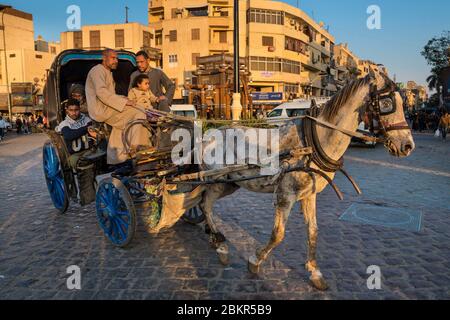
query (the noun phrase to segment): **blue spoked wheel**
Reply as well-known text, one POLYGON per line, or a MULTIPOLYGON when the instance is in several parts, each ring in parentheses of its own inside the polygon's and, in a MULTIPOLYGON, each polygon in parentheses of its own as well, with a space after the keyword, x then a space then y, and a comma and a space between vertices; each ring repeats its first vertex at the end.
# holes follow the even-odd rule
POLYGON ((112 243, 114 245, 118 247, 126 247, 131 241, 133 239, 136 227, 136 210, 130 194, 125 186, 119 179, 113 178, 109 178, 100 182, 97 189, 96 198, 96 209, 98 221, 106 236, 112 243))
POLYGON ((200 207, 201 206, 196 206, 192 208, 186 211, 186 212, 182 217, 183 221, 187 222, 189 224, 196 225, 202 223, 205 219, 206 218, 200 207))
POLYGON ((68 208, 69 204, 69 199, 63 174, 61 162, 56 149, 52 142, 49 141, 44 144, 43 151, 43 167, 47 185, 52 201, 56 209, 62 214, 66 212, 68 208))

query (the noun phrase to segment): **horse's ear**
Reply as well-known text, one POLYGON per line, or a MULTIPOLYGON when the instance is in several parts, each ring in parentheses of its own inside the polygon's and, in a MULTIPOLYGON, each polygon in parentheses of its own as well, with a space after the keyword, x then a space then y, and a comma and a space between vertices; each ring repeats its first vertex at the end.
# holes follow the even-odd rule
POLYGON ((370 65, 369 66, 369 75, 372 80, 376 80, 377 78, 377 74, 375 69, 370 65))

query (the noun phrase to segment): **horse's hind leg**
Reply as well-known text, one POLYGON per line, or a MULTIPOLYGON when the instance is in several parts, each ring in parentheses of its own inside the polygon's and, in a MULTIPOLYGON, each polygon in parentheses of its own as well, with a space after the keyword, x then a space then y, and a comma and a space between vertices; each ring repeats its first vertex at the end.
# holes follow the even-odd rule
POLYGON ((228 264, 228 248, 225 243, 226 239, 222 233, 218 229, 214 221, 213 216, 213 207, 215 202, 219 199, 235 192, 239 187, 234 185, 228 184, 218 184, 209 186, 203 195, 202 200, 200 207, 205 215, 207 225, 210 230, 210 242, 212 246, 216 249, 219 256, 220 260, 223 264, 228 264))
POLYGON ((288 218, 293 206, 296 202, 296 198, 294 194, 280 192, 277 197, 277 204, 275 216, 275 220, 271 238, 266 246, 262 249, 257 251, 255 255, 249 257, 248 265, 249 271, 256 274, 260 271, 260 266, 268 257, 272 250, 278 246, 283 241, 285 234, 285 228, 288 218))
POLYGON ((305 266, 307 270, 311 273, 310 279, 314 287, 320 290, 327 290, 328 286, 317 264, 316 257, 317 240, 318 230, 316 216, 316 193, 306 198, 301 201, 302 208, 308 233, 307 244, 307 248, 308 252, 306 265, 305 266))

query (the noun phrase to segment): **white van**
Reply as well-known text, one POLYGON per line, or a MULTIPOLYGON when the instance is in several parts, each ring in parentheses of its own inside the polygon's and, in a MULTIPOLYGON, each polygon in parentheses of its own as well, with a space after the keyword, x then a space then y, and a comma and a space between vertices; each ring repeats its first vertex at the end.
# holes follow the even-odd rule
POLYGON ((188 117, 197 119, 198 118, 198 114, 196 109, 194 105, 190 105, 186 104, 187 105, 172 105, 171 108, 172 113, 176 115, 188 117))
MULTIPOLYGON (((286 119, 305 115, 307 110, 310 109, 312 101, 310 100, 299 99, 291 102, 287 102, 280 105, 271 111, 268 116, 268 120, 275 120, 286 119)), ((321 106, 327 102, 330 98, 318 98, 315 99, 317 106, 321 106)))

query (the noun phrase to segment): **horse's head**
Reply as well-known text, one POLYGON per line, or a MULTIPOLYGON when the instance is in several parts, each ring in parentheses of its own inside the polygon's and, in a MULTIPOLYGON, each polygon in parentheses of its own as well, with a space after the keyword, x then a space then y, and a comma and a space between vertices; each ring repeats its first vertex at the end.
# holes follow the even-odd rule
POLYGON ((399 157, 406 157, 410 155, 415 148, 415 144, 409 127, 405 119, 403 101, 396 85, 385 73, 380 71, 377 67, 371 67, 370 73, 371 83, 369 105, 368 109, 371 114, 373 119, 378 123, 378 132, 384 136, 385 140, 385 147, 389 150, 390 154, 399 157))

